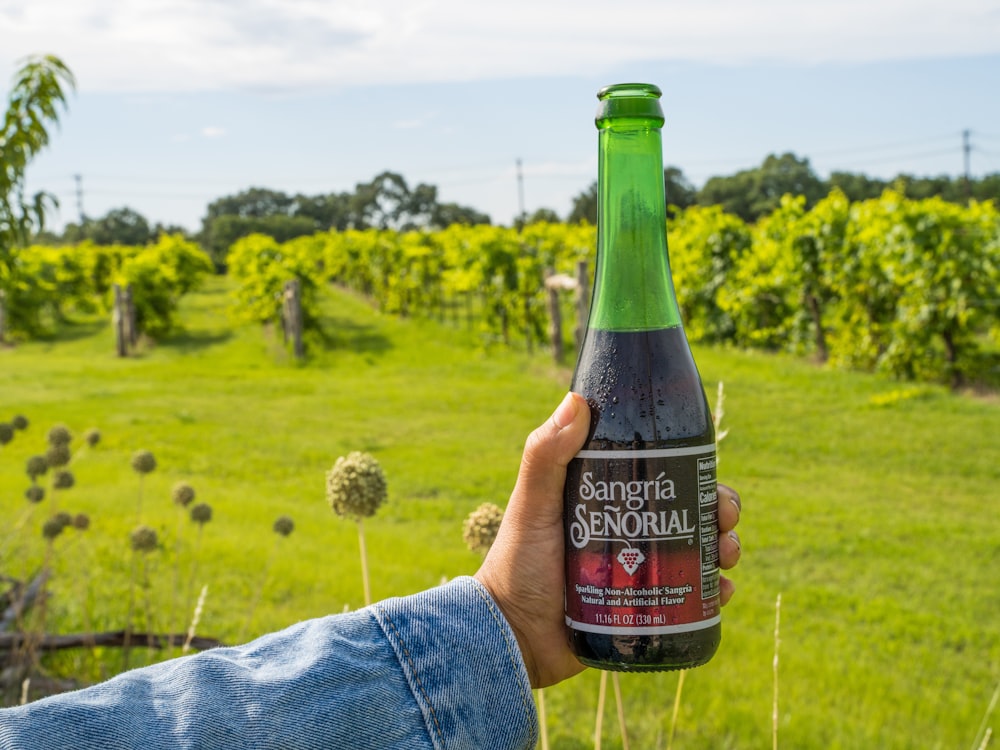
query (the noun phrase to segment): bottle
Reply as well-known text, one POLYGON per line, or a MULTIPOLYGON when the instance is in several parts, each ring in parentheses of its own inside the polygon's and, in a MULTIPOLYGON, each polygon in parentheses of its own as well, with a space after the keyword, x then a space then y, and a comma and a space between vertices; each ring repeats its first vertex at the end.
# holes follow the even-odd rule
POLYGON ((596 119, 599 136, 597 262, 588 323, 571 386, 588 400, 592 412, 589 440, 568 467, 565 495, 566 622, 572 648, 583 664, 620 671, 653 671, 688 668, 706 663, 716 651, 721 637, 719 586, 715 432, 704 389, 684 333, 670 273, 667 246, 661 129, 664 121, 656 85, 620 84, 601 88, 596 119))

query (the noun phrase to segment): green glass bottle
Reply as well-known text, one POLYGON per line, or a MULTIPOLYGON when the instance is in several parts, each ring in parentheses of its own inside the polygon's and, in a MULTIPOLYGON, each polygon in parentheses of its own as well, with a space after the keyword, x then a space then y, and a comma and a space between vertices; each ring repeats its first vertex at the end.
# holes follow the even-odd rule
POLYGON ((704 389, 682 326, 668 261, 661 129, 664 121, 657 87, 646 84, 618 84, 600 90, 596 121, 599 132, 598 222, 597 264, 589 319, 571 387, 588 399, 593 415, 589 441, 569 465, 565 494, 566 562, 566 620, 572 648, 583 663, 605 670, 644 671, 690 668, 707 662, 717 650, 721 634, 719 587, 715 433, 704 389))

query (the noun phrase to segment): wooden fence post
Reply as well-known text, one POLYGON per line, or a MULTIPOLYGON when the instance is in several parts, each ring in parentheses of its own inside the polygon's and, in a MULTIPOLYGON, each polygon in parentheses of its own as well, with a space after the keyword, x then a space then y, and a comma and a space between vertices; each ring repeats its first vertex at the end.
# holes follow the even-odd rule
POLYGON ((138 342, 138 336, 135 307, 133 299, 133 293, 131 285, 129 284, 125 286, 123 294, 123 312, 125 324, 124 332, 129 348, 134 349, 138 342))
POLYGON ((545 273, 545 281, 548 312, 549 328, 548 332, 552 346, 554 361, 558 364, 562 362, 564 354, 564 346, 562 334, 562 320, 559 293, 560 286, 552 269, 547 269, 545 273))
POLYGON ((121 357, 127 356, 128 344, 125 327, 125 315, 123 295, 123 290, 119 284, 113 284, 113 291, 114 299, 113 303, 112 320, 115 333, 115 339, 117 355, 121 357))
POLYGON ((589 296, 589 278, 587 261, 582 260, 577 263, 577 283, 575 296, 576 302, 576 323, 574 334, 576 345, 578 351, 582 348, 584 335, 587 327, 590 303, 589 296))
POLYGON ((300 280, 292 279, 284 284, 282 303, 282 325, 286 344, 291 336, 294 356, 298 359, 304 358, 303 331, 301 303, 300 280))
POLYGON ((525 324, 526 345, 528 354, 532 354, 534 350, 534 346, 531 321, 531 294, 523 294, 523 308, 525 324))
POLYGON ((579 299, 580 287, 579 280, 565 274, 556 274, 552 269, 546 270, 545 286, 547 291, 548 313, 550 323, 549 332, 555 360, 557 364, 562 361, 564 353, 564 343, 562 335, 562 319, 560 297, 560 290, 572 291, 579 299))

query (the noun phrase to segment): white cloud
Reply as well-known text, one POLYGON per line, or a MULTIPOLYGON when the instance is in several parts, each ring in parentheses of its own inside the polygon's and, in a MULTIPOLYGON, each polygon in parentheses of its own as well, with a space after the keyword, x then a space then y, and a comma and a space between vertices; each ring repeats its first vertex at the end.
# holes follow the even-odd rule
POLYGON ((435 113, 427 113, 429 114, 418 115, 408 118, 404 118, 393 122, 392 127, 396 129, 406 130, 422 128, 428 125, 435 119, 435 113))
POLYGON ((0 70, 12 70, 15 59, 41 52, 59 55, 71 67, 85 91, 180 91, 231 88, 281 89, 299 87, 459 80, 601 72, 611 65, 647 60, 687 60, 728 63, 765 60, 800 62, 855 61, 1000 53, 1000 10, 994 0, 812 0, 621 0, 612 6, 605 0, 508 0, 486 4, 457 0, 216 0, 33 0, 29 3, 0 3, 0 70))
POLYGON ((201 135, 206 138, 218 138, 226 135, 226 131, 224 128, 213 126, 207 126, 201 129, 201 135))

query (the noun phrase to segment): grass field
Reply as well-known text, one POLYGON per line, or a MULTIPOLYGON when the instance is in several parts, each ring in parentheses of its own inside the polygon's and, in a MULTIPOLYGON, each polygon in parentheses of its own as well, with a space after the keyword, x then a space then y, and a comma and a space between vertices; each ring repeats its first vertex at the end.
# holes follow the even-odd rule
MULTIPOLYGON (((230 641, 362 604, 357 531, 325 505, 323 472, 350 450, 367 450, 380 460, 389 481, 390 503, 365 525, 374 598, 405 594, 475 570, 480 558, 463 547, 461 522, 482 501, 504 502, 514 479, 524 438, 557 405, 571 374, 537 355, 480 347, 474 333, 430 322, 378 316, 362 299, 336 292, 325 301, 327 346, 298 366, 266 330, 229 324, 225 279, 215 279, 181 305, 182 333, 125 361, 115 357, 111 329, 102 322, 81 323, 60 339, 0 350, 0 421, 23 413, 31 426, 0 450, 0 572, 24 578, 38 567, 46 550, 39 530, 53 499, 32 507, 24 499, 26 458, 44 451, 48 427, 62 422, 77 436, 72 467, 77 486, 54 495, 59 509, 90 514, 91 529, 57 538, 48 631, 115 630, 124 627, 132 562, 127 535, 137 522, 140 485, 143 521, 157 529, 163 548, 149 557, 153 625, 160 631, 186 628, 190 593, 209 585, 199 633, 230 641), (171 488, 183 479, 215 513, 200 537, 170 501, 171 488), (153 451, 159 467, 141 481, 129 464, 137 449, 153 451), (274 535, 270 525, 283 513, 297 524, 287 540, 274 535), (79 436, 95 426, 103 438, 93 450, 80 447, 79 436), (263 592, 251 623, 247 614, 257 591, 263 592)), ((724 644, 711 664, 686 674, 674 748, 771 748, 775 601, 781 595, 778 745, 789 748, 974 748, 983 721, 1000 729, 1000 710, 985 716, 1000 673, 1000 400, 824 369, 786 357, 699 348, 695 354, 711 397, 719 380, 725 383, 728 436, 721 445, 720 478, 743 494, 743 561, 734 573, 738 595, 724 613, 724 644)), ((666 748, 677 674, 621 676, 631 748, 666 748)), ((599 675, 593 671, 546 691, 549 741, 554 748, 592 748, 599 675)), ((117 651, 64 653, 45 661, 48 670, 92 679, 116 667, 117 651)), ((611 700, 604 721, 604 748, 622 747, 611 700)))

